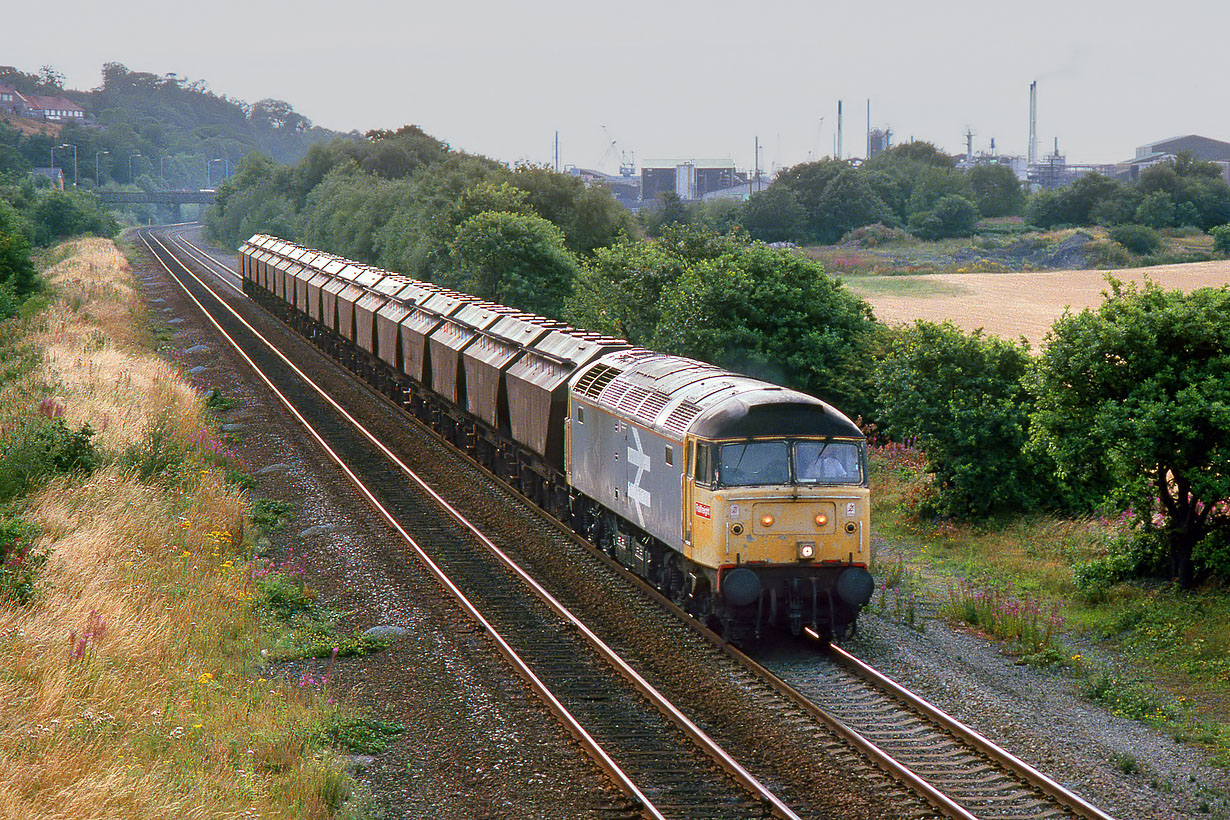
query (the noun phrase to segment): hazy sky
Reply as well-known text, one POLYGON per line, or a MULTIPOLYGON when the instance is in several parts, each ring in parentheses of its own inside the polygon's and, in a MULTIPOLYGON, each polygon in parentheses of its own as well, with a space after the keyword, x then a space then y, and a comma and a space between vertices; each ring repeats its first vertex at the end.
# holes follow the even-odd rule
POLYGON ((975 150, 987 150, 992 137, 1000 154, 1027 151, 1029 82, 1037 79, 1039 153, 1050 152, 1055 136, 1070 162, 1112 162, 1131 157, 1139 144, 1191 132, 1230 141, 1228 100, 1230 3, 1220 0, 1090 2, 1057 0, 1012 4, 961 0, 853 2, 769 0, 754 3, 627 0, 601 3, 527 0, 518 3, 363 0, 223 0, 181 6, 143 0, 58 0, 46 4, 9 2, 0 19, 0 62, 31 73, 48 64, 61 71, 72 89, 99 86, 103 62, 118 61, 133 70, 205 80, 214 92, 249 102, 268 97, 284 99, 315 123, 338 130, 392 128, 411 122, 458 148, 506 161, 551 162, 555 130, 559 131, 562 163, 613 170, 619 162, 605 131, 637 161, 664 158, 732 158, 741 167, 751 167, 757 135, 764 169, 833 154, 837 99, 845 100, 845 155, 864 154, 868 97, 873 127, 891 127, 895 143, 913 138, 932 141, 948 152, 964 152, 966 129, 973 129, 975 150))

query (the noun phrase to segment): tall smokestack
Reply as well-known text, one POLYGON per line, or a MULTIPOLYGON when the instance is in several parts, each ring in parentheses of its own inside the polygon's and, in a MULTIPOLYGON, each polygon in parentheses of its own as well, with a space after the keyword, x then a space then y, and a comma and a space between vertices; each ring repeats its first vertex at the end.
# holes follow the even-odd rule
POLYGON ((838 115, 837 138, 837 160, 841 160, 843 153, 843 125, 842 102, 840 99, 838 102, 838 115))
POLYGON ((1036 93, 1037 82, 1033 81, 1030 85, 1029 135, 1028 148, 1028 162, 1031 166, 1037 162, 1037 122, 1036 113, 1037 91, 1036 93))
POLYGON ((871 121, 871 111, 870 100, 868 97, 867 102, 867 123, 866 146, 866 151, 865 158, 870 159, 872 155, 871 121))

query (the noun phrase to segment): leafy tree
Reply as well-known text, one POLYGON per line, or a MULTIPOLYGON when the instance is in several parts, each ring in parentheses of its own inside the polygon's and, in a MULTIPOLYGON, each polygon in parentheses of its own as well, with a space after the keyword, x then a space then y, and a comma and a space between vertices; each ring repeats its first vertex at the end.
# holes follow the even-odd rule
POLYGON ((831 244, 852 229, 879 222, 891 225, 897 224, 896 214, 872 188, 858 170, 847 168, 836 176, 826 187, 818 202, 814 218, 819 229, 816 238, 826 244, 831 244))
POLYGON ((1110 238, 1119 243, 1133 253, 1140 255, 1147 255, 1155 252, 1160 248, 1161 240, 1157 233, 1151 229, 1142 225, 1126 224, 1112 228, 1109 232, 1110 238))
POLYGON ((868 305, 846 291, 840 280, 825 275, 817 264, 788 251, 772 249, 761 243, 743 244, 726 240, 719 256, 694 256, 688 259, 674 284, 663 293, 655 348, 708 361, 743 373, 801 389, 835 404, 852 415, 868 410, 867 362, 876 327, 868 305))
POLYGON ((1230 527, 1230 512, 1223 501, 1230 497, 1230 325, 1230 288, 1200 289, 1187 295, 1148 283, 1142 288, 1110 279, 1111 292, 1098 309, 1065 315, 1054 325, 1030 387, 1037 403, 1033 430, 1034 444, 1052 457, 1068 479, 1092 487, 1117 486, 1114 498, 1123 509, 1132 511, 1142 529, 1159 534, 1169 548, 1172 575, 1184 589, 1192 587, 1197 573, 1192 555, 1200 542, 1230 527))
POLYGON ((562 229, 572 252, 581 255, 591 254, 596 248, 608 246, 622 236, 634 234, 634 220, 630 212, 616 201, 605 186, 590 186, 577 176, 557 173, 543 166, 521 165, 511 176, 510 183, 526 193, 526 202, 534 212, 562 229))
POLYGON ((36 270, 31 257, 31 249, 26 237, 27 229, 16 210, 4 202, 0 200, 0 284, 12 295, 14 304, 5 306, 4 313, 12 314, 10 308, 15 308, 15 298, 29 294, 34 288, 36 280, 36 270))
POLYGON ((772 185, 767 190, 753 194, 744 205, 740 222, 752 238, 768 242, 796 241, 802 238, 805 214, 794 193, 790 188, 782 185, 772 185))
POLYGON ((821 161, 799 164, 781 172, 768 190, 781 186, 790 190, 803 210, 804 216, 803 230, 807 237, 815 238, 823 232, 820 202, 828 185, 842 172, 852 167, 846 162, 827 158, 821 161))
POLYGON ((1148 227, 1158 229, 1172 227, 1175 223, 1175 204, 1172 196, 1164 190, 1159 190, 1146 194, 1138 207, 1136 214, 1136 222, 1148 227))
POLYGON ((691 217, 688 207, 676 192, 667 190, 659 193, 657 203, 653 206, 645 208, 639 214, 645 234, 651 237, 661 236, 672 225, 687 225, 691 223, 691 217))
POLYGON ((937 203, 945 197, 956 196, 969 200, 973 200, 973 193, 969 180, 966 175, 954 169, 930 167, 924 170, 919 174, 910 197, 908 213, 911 217, 915 214, 934 210, 937 203))
MULTIPOLYGON (((693 259, 676 244, 672 245, 669 239, 653 241, 625 240, 609 247, 598 249, 582 270, 573 295, 568 301, 565 317, 578 326, 620 337, 639 345, 652 346, 661 320, 663 294, 671 289, 693 259)), ((694 228, 677 228, 676 233, 694 228)))
POLYGON ((972 202, 964 197, 955 195, 946 195, 936 202, 933 210, 919 212, 911 215, 909 222, 909 231, 920 238, 930 240, 951 237, 969 236, 973 234, 978 220, 978 210, 972 202))
POLYGON ((877 417, 898 437, 916 436, 933 478, 931 500, 919 513, 977 517, 1030 508, 1045 496, 1046 480, 1036 458, 1025 453, 1032 403, 1021 380, 1031 365, 1028 347, 976 332, 968 335, 948 322, 941 324, 919 321, 896 337, 874 374, 874 389, 878 404, 877 417))
POLYGON ((547 220, 532 214, 484 211, 462 222, 449 246, 455 265, 456 286, 462 290, 492 301, 553 318, 561 317, 565 300, 571 293, 579 272, 577 260, 567 249, 562 231, 547 220))
POLYGON ((931 143, 919 141, 897 145, 871 158, 861 168, 864 174, 880 174, 886 184, 872 185, 878 196, 891 207, 901 223, 906 221, 911 212, 910 203, 919 180, 931 170, 952 170, 955 166, 955 158, 944 153, 931 143))
POLYGON ((94 195, 84 193, 53 191, 40 198, 31 213, 35 242, 41 245, 46 245, 57 239, 86 233, 106 237, 114 237, 120 230, 114 218, 94 195))
POLYGON ((1216 252, 1226 254, 1230 254, 1230 224, 1213 227, 1209 232, 1213 238, 1213 247, 1216 252))
POLYGON ((991 218, 1022 214, 1025 201, 1025 194, 1020 182, 1011 168, 1005 165, 978 165, 968 171, 968 179, 974 200, 982 217, 991 218))
POLYGON ((1120 185, 1115 181, 1094 172, 1081 177, 1069 186, 1036 194, 1026 203, 1025 220, 1027 224, 1046 229, 1062 225, 1087 225, 1093 222, 1092 214, 1102 201, 1118 196, 1120 185))

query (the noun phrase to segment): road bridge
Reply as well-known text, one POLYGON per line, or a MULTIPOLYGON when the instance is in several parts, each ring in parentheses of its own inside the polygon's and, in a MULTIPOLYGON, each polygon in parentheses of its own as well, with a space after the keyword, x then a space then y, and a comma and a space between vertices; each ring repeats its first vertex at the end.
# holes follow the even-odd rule
POLYGON ((109 205, 136 204, 155 204, 168 206, 172 209, 175 221, 180 221, 180 209, 183 204, 212 204, 216 199, 217 194, 215 189, 197 190, 151 191, 97 191, 98 195, 103 203, 109 205))

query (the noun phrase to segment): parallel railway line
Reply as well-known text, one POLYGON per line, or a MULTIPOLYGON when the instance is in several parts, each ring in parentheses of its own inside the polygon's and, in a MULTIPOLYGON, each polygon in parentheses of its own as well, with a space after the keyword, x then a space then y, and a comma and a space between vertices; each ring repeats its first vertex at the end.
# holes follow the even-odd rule
MULTIPOLYGON (((758 763, 780 798, 732 760, 722 762, 716 742, 679 753, 684 735, 702 739, 717 728, 714 715, 650 729, 647 709, 628 710, 628 696, 619 687, 634 686, 638 700, 659 688, 678 696, 681 687, 644 657, 625 663, 580 643, 597 635, 582 623, 593 615, 572 616, 546 602, 544 589, 529 604, 525 594, 483 594, 471 614, 489 633, 497 622, 507 636, 509 662, 534 667, 527 679, 565 723, 574 722, 573 732, 629 796, 629 807, 650 816, 692 817, 813 816, 824 807, 806 804, 806 792, 781 762, 758 763), (609 669, 626 665, 616 684, 609 669), (653 801, 637 783, 652 783, 653 801), (581 725, 607 727, 590 734, 581 725)), ((683 615, 699 639, 690 649, 705 656, 700 662, 744 691, 754 706, 788 726, 801 747, 831 748, 847 742, 946 816, 964 818, 1084 818, 1107 820, 1107 816, 984 740, 957 739, 963 728, 917 704, 888 706, 882 695, 875 701, 858 677, 837 668, 851 661, 829 662, 803 651, 797 662, 766 669, 683 615)), ((386 499, 386 519, 396 528, 399 520, 429 521, 433 491, 425 485, 412 493, 405 491, 410 467, 389 470, 390 449, 376 454, 322 398, 308 414, 330 420, 328 438, 339 437, 347 454, 366 451, 351 477, 371 476, 369 500, 386 499)), ((415 530, 426 551, 419 559, 440 564, 467 593, 488 586, 495 572, 508 583, 534 583, 512 558, 500 564, 475 562, 475 533, 456 524, 462 515, 454 510, 449 520, 415 530)), ((175 232, 168 241, 234 289, 233 273, 175 232)), ((609 561, 607 571, 641 587, 660 607, 649 606, 673 619, 670 603, 609 561)), ((147 239, 152 253, 170 255, 170 246, 147 239)), ((171 273, 191 295, 191 279, 171 273)), ((906 807, 905 815, 923 816, 925 809, 906 807)), ((410 545, 417 542, 403 528, 402 535, 410 545)), ((239 326, 238 314, 222 321, 239 326)), ((671 711, 658 703, 657 716, 671 711)))

